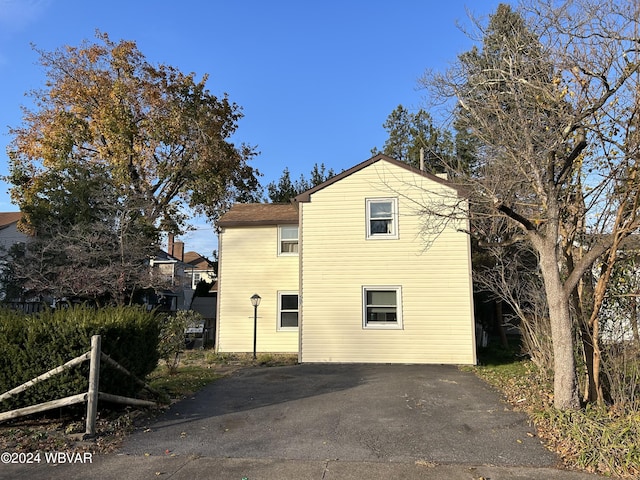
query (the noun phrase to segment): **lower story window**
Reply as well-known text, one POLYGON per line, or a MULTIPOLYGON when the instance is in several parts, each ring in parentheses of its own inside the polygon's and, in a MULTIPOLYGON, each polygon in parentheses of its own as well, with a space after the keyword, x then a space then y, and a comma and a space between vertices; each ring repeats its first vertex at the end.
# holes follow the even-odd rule
POLYGON ((298 328, 298 313, 299 309, 298 304, 298 292, 278 292, 278 330, 294 330, 298 328))
POLYGON ((401 286, 365 286, 363 289, 363 325, 366 328, 402 328, 401 286))

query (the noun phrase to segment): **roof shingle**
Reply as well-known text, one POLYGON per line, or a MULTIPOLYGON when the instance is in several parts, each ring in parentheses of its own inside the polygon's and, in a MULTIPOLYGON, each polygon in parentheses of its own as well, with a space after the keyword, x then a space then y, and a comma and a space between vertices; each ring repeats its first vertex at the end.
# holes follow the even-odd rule
POLYGON ((0 228, 3 228, 9 225, 18 221, 22 218, 22 212, 0 212, 0 228))
POLYGON ((273 225, 282 224, 298 224, 298 211, 295 205, 289 204, 256 204, 236 204, 218 220, 218 225, 222 227, 239 226, 273 225))

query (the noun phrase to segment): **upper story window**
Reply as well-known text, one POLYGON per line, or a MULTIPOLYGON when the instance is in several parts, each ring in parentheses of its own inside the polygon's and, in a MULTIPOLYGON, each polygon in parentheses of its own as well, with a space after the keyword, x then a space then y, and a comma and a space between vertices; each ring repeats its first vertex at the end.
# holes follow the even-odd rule
POLYGON ((381 239, 398 238, 397 211, 397 198, 378 198, 374 199, 366 199, 366 206, 367 226, 366 239, 381 239))
POLYGON ((278 255, 298 255, 298 226, 280 226, 278 230, 279 240, 278 255))

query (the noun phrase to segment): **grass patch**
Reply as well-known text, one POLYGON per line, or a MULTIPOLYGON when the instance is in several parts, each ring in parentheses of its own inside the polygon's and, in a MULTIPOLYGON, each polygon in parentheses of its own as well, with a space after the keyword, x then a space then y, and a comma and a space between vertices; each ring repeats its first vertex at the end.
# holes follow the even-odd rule
POLYGON ((550 379, 543 375, 531 361, 518 357, 513 350, 497 352, 495 348, 480 352, 479 356, 481 365, 468 368, 481 378, 502 391, 508 401, 518 410, 524 411, 536 427, 539 435, 548 448, 558 453, 567 468, 581 470, 619 478, 638 478, 640 474, 640 411, 621 411, 614 408, 599 408, 588 406, 583 410, 567 412, 556 410, 553 406, 553 387, 550 379))
POLYGON ((213 369, 204 368, 197 365, 190 365, 178 366, 176 373, 171 373, 168 367, 161 365, 147 379, 150 386, 156 390, 167 395, 170 400, 177 400, 192 395, 203 387, 222 376, 213 369))
POLYGON ((588 407, 583 410, 568 412, 564 412, 549 408, 531 413, 531 415, 538 429, 545 432, 545 437, 568 464, 591 472, 624 478, 640 478, 640 414, 616 412, 609 408, 588 407))
POLYGON ((147 378, 151 387, 166 395, 173 401, 192 395, 203 387, 221 377, 239 368, 250 367, 263 367, 289 365, 297 363, 297 355, 279 354, 259 354, 255 361, 250 354, 231 354, 217 353, 211 350, 189 350, 182 353, 177 368, 174 373, 165 365, 160 364, 147 378))

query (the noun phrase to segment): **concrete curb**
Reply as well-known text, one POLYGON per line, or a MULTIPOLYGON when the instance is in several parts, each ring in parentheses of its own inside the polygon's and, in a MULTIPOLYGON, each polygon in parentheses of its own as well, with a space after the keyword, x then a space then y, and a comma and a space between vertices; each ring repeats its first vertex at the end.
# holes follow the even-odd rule
POLYGON ((547 480, 551 479, 570 480, 593 480, 606 478, 585 473, 547 468, 519 467, 504 467, 481 465, 439 465, 426 462, 406 463, 384 462, 355 462, 330 460, 320 461, 238 458, 219 458, 176 456, 144 456, 107 455, 94 457, 92 463, 15 465, 0 465, 0 479, 15 480, 83 480, 87 478, 94 478, 103 480, 148 479, 193 480, 200 479, 263 480, 360 480, 365 479, 378 480, 396 479, 417 480, 433 479, 442 480, 547 480))

